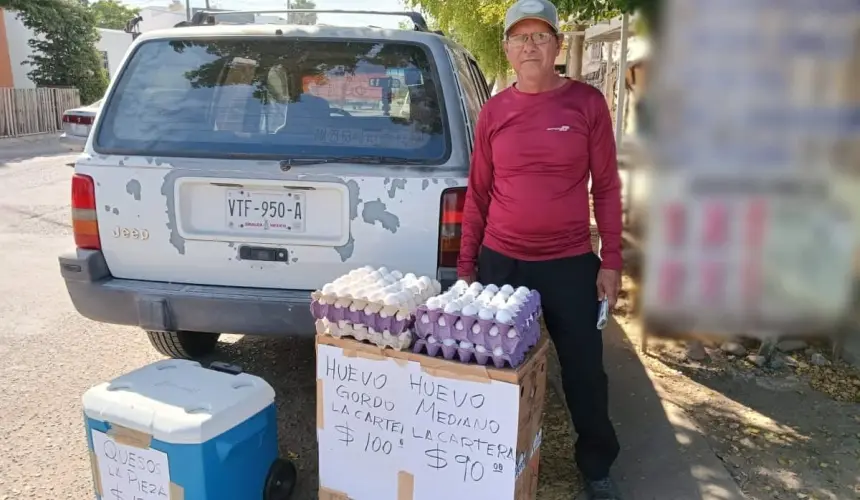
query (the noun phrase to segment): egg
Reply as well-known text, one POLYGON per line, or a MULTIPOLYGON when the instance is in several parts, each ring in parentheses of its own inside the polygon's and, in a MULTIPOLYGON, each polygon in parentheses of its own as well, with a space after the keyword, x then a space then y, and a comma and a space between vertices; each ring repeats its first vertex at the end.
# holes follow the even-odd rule
POLYGON ((452 291, 460 292, 464 291, 468 289, 469 285, 466 281, 462 280, 458 280, 451 288, 452 291))
POLYGON ((428 336, 426 340, 428 344, 432 344, 430 345, 437 343, 437 339, 436 338, 432 336, 428 336))
POLYGON ((471 303, 466 305, 462 308, 461 312, 463 316, 473 317, 479 314, 479 308, 473 303, 471 303))
POLYGON ((448 347, 455 346, 457 343, 457 341, 453 339, 449 338, 443 340, 443 345, 448 347))
POLYGON ((511 324, 513 321, 513 316, 508 309, 499 309, 495 315, 495 319, 499 322, 505 324, 511 324))
POLYGON ((422 276, 418 281, 421 283, 426 287, 432 287, 433 284, 432 279, 426 276, 422 276))
POLYGON ((392 275, 395 279, 399 280, 403 278, 403 273, 398 270, 395 270, 391 272, 391 277, 392 275))
POLYGON ((389 272, 389 271, 386 266, 385 268, 384 266, 377 269, 377 271, 382 275, 388 274, 389 272))
POLYGON ((528 288, 521 286, 514 291, 514 294, 523 296, 527 296, 530 292, 528 288))
POLYGON ((439 294, 441 291, 441 283, 437 280, 433 279, 435 280, 432 280, 432 287, 434 291, 434 293, 439 294))
POLYGON ((412 281, 416 279, 416 278, 415 274, 411 273, 408 273, 402 278, 407 281, 412 281))
POLYGON ((382 274, 377 271, 371 271, 373 272, 369 273, 368 278, 374 281, 378 281, 382 279, 382 274))
POLYGON ((476 352, 481 353, 486 353, 486 348, 482 345, 476 345, 475 348, 476 352))
POLYGON ((511 285, 505 284, 500 289, 500 291, 505 293, 506 295, 510 295, 514 293, 514 289, 511 285))
POLYGON ((503 356, 504 352, 502 348, 501 347, 497 347, 493 349, 493 355, 499 357, 503 356))
POLYGON ((385 298, 385 294, 383 291, 379 290, 375 290, 369 295, 368 299, 373 302, 380 303, 385 298))
POLYGON ((462 349, 472 349, 474 348, 474 344, 470 343, 472 342, 465 341, 461 341, 458 346, 462 349))
POLYGON ((494 316, 494 311, 488 308, 484 307, 479 310, 478 315, 479 319, 484 320, 492 320, 494 316))
POLYGON ((335 285, 331 283, 327 283, 322 289, 322 293, 326 295, 331 295, 335 290, 335 285))
POLYGON ((436 310, 440 308, 441 307, 440 300, 436 297, 429 299, 426 304, 428 309, 431 310, 436 310))
POLYGON ((452 301, 447 304, 444 308, 444 313, 454 314, 460 311, 461 306, 459 302, 457 301, 452 301))
POLYGON ((394 306, 398 305, 398 298, 397 294, 393 293, 388 293, 390 294, 385 295, 383 301, 383 303, 387 306, 394 306))
POLYGON ((500 290, 497 286, 493 284, 489 284, 484 287, 484 290, 489 292, 489 293, 494 295, 500 290))

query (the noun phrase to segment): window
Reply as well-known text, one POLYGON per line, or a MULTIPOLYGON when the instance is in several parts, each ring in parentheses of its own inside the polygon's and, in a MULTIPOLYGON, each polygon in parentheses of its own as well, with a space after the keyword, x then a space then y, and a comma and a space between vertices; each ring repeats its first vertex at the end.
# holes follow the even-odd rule
POLYGON ((486 79, 475 60, 470 57, 467 60, 471 73, 475 81, 482 104, 484 103, 490 98, 490 90, 486 79))
POLYGON ((107 51, 100 51, 100 53, 102 61, 102 65, 106 72, 110 75, 109 57, 107 51))
POLYGON ((444 163, 451 146, 442 111, 442 96, 428 52, 417 44, 347 40, 232 39, 145 42, 135 51, 107 105, 93 144, 98 152, 175 156, 226 157, 238 155, 282 158, 286 157, 383 156, 425 163, 444 163))
POLYGON ((470 131, 473 133, 483 103, 465 56, 460 51, 454 51, 453 54, 457 67, 457 76, 464 94, 466 102, 467 112, 472 130, 470 131))

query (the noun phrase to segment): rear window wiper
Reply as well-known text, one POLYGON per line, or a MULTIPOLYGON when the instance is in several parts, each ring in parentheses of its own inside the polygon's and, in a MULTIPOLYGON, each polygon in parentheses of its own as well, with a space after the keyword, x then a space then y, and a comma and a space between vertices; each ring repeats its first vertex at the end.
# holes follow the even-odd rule
POLYGON ((358 155, 356 156, 342 156, 318 158, 286 158, 281 161, 290 166, 299 166, 320 164, 333 163, 351 163, 374 164, 416 165, 424 164, 423 160, 408 159, 399 157, 374 155, 358 155))

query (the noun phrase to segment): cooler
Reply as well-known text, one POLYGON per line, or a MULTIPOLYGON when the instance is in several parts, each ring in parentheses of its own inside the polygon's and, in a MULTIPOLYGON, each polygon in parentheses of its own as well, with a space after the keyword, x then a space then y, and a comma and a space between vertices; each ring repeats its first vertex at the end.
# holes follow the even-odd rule
POLYGON ((94 482, 98 499, 232 500, 288 498, 290 492, 283 489, 279 475, 289 474, 284 468, 292 465, 278 460, 276 413, 273 388, 261 378, 243 373, 236 367, 213 364, 212 368, 205 368, 195 361, 164 359, 92 388, 83 395, 83 403, 94 482))

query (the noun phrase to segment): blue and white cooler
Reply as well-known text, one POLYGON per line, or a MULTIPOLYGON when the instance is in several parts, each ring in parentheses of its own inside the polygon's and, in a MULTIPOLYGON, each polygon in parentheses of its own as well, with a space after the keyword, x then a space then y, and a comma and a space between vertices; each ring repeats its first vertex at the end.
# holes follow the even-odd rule
POLYGON ((278 458, 278 441, 273 388, 261 378, 245 373, 233 365, 214 363, 207 369, 195 361, 164 359, 92 388, 83 395, 83 403, 96 497, 100 500, 122 499, 129 500, 244 500, 248 499, 287 500, 297 479, 292 463, 278 458))

